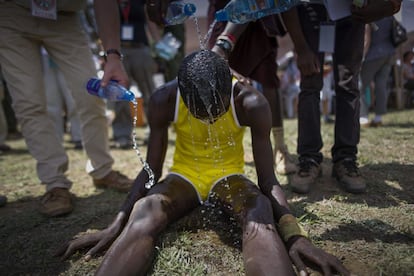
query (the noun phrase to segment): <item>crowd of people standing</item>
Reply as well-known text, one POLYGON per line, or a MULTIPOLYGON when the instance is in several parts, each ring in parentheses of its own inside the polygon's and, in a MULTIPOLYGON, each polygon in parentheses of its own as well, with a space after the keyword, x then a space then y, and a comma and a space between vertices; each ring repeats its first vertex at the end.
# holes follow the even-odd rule
MULTIPOLYGON (((49 217, 65 215, 74 210, 70 190, 72 182, 66 175, 69 163, 61 138, 48 112, 47 91, 44 81, 41 47, 45 49, 63 76, 80 121, 81 143, 87 155, 86 170, 97 188, 109 188, 129 193, 124 204, 112 224, 105 230, 72 241, 62 253, 66 258, 78 249, 93 244, 93 253, 111 245, 97 273, 146 271, 151 258, 141 253, 154 250, 154 235, 210 197, 210 190, 217 194, 217 200, 231 207, 239 218, 247 237, 244 250, 246 271, 252 274, 262 269, 269 272, 281 269, 287 274, 292 273, 289 256, 299 271, 306 271, 302 258, 345 275, 350 273, 335 257, 314 246, 292 214, 274 172, 290 175, 290 188, 297 193, 308 193, 322 174, 322 148, 320 98, 324 85, 325 74, 324 70, 325 56, 319 43, 323 24, 333 17, 322 3, 303 3, 279 16, 273 16, 243 25, 228 23, 216 27, 208 49, 185 58, 174 79, 156 90, 152 79, 157 67, 150 51, 147 27, 154 23, 162 26, 168 0, 124 1, 101 0, 94 3, 95 17, 105 59, 102 87, 112 79, 127 87, 133 79, 143 94, 149 129, 147 161, 155 172, 156 185, 149 189, 144 187, 149 178, 147 171, 141 171, 134 180, 112 169, 114 162, 109 149, 109 136, 105 111, 107 107, 103 100, 83 93, 86 80, 97 73, 87 36, 79 23, 79 11, 84 8, 85 0, 59 2, 46 10, 35 1, 0 1, 0 63, 27 147, 36 161, 37 174, 46 191, 40 202, 39 211, 49 217), (288 32, 294 45, 299 86, 297 92, 298 142, 297 146, 298 164, 294 164, 284 141, 282 99, 276 65, 277 37, 288 32), (214 152, 200 146, 208 142, 207 125, 216 125, 230 132, 221 135, 233 135, 239 154, 233 156, 226 147, 219 159, 226 165, 219 171, 207 157, 214 152), (243 176, 241 138, 244 126, 252 129, 253 148, 258 179, 257 186, 243 176), (163 178, 162 171, 168 139, 168 126, 175 125, 178 136, 172 172, 163 178), (222 91, 205 87, 207 74, 196 74, 194 65, 199 57, 214 74, 212 79, 222 91), (197 132, 197 152, 185 144, 193 127, 197 132), (205 176, 201 180, 200 171, 190 166, 195 157, 205 163, 205 176), (273 263, 256 256, 257 251, 273 253, 279 261, 273 263), (246 193, 237 195, 226 184, 244 188, 246 193), (250 237, 248 231, 256 226, 260 229, 258 237, 250 237), (260 84, 262 94, 250 85, 252 79, 260 84), (217 105, 217 96, 224 100, 222 105, 217 105), (136 264, 136 256, 145 263, 136 264), (139 244, 130 251, 133 241, 139 244), (292 257, 298 251, 301 257, 292 257), (270 151, 274 154, 258 154, 270 151)), ((384 90, 384 76, 389 75, 394 52, 389 46, 377 47, 376 43, 384 42, 384 33, 390 31, 389 19, 400 9, 401 1, 391 0, 362 7, 351 7, 350 15, 334 23, 335 39, 332 43, 332 70, 335 95, 335 137, 332 149, 332 175, 346 192, 358 194, 366 191, 366 183, 358 168, 357 158, 361 119, 367 117, 367 99, 359 92, 374 83, 376 116, 370 125, 381 125, 381 115, 386 113, 387 94, 384 90), (368 29, 374 23, 385 32, 374 32, 368 29), (365 43, 368 32, 370 36, 368 47, 365 43)), ((116 117, 112 124, 114 139, 124 148, 131 147, 132 120, 128 103, 118 102, 115 106, 116 117)), ((404 68, 405 88, 410 89, 412 55, 406 54, 407 64, 404 68)), ((211 13, 221 8, 229 1, 210 1, 211 13)))

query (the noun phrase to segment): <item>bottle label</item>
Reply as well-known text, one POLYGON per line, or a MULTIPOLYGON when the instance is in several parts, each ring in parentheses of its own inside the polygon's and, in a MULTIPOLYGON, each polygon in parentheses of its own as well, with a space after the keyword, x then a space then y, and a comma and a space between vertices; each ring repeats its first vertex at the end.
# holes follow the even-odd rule
POLYGON ((250 0, 249 3, 250 1, 251 10, 254 11, 259 10, 272 8, 276 7, 279 1, 280 0, 250 0))

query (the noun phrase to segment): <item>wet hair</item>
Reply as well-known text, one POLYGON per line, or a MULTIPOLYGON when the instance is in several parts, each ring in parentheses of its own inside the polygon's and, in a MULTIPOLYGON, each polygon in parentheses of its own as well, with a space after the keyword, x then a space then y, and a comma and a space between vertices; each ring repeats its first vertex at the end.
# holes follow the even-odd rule
POLYGON ((209 50, 202 50, 192 53, 183 59, 178 72, 178 84, 183 101, 193 116, 201 120, 212 122, 223 114, 228 110, 230 103, 232 84, 230 70, 226 61, 215 53, 209 50))

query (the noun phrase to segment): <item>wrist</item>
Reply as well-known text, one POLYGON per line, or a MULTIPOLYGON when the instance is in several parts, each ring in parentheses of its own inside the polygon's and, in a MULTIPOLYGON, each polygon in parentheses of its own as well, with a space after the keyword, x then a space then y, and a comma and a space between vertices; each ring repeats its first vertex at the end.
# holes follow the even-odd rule
POLYGON ((397 13, 400 9, 402 0, 385 0, 389 2, 390 2, 391 6, 392 4, 393 14, 397 13))
POLYGON ((236 37, 232 34, 228 33, 224 34, 222 34, 216 39, 221 39, 228 40, 233 46, 235 45, 237 41, 236 37))
POLYGON ((308 238, 308 234, 299 223, 295 217, 293 215, 289 214, 285 214, 280 218, 278 223, 277 225, 278 231, 283 240, 287 243, 291 238, 299 236, 303 237, 308 238))
POLYGON ((120 60, 122 61, 124 57, 124 56, 119 50, 111 48, 111 49, 106 50, 104 53, 104 57, 105 61, 107 61, 109 57, 116 57, 120 60))
POLYGON ((228 57, 232 51, 234 46, 234 45, 230 40, 222 38, 219 37, 216 41, 215 46, 219 47, 225 54, 228 57))

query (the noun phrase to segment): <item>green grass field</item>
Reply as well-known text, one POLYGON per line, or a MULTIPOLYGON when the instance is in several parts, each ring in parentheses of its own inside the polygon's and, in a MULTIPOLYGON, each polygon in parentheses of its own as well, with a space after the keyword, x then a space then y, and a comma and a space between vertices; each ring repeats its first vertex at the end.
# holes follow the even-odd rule
MULTIPOLYGON (((365 128, 361 130, 361 141, 359 147, 359 161, 361 170, 368 183, 368 192, 359 196, 343 192, 331 176, 330 150, 333 139, 333 125, 323 125, 324 152, 323 175, 308 195, 296 195, 289 190, 289 179, 283 176, 279 179, 296 216, 301 218, 302 223, 314 243, 340 258, 355 275, 414 275, 414 109, 389 112, 384 119, 384 126, 377 128, 365 128)), ((66 241, 77 235, 101 229, 111 222, 125 198, 125 194, 104 190, 96 190, 84 169, 86 157, 82 151, 74 151, 69 143, 64 143, 70 158, 69 178, 74 182, 72 191, 76 197, 74 211, 69 216, 50 219, 42 216, 36 211, 39 198, 44 192, 44 187, 40 185, 35 172, 35 163, 27 150, 23 140, 8 143, 16 150, 6 155, 0 155, 0 194, 8 195, 9 203, 0 209, 0 275, 92 275, 103 256, 99 256, 86 263, 82 258, 83 250, 64 262, 52 256, 56 249, 66 241)), ((187 217, 170 226, 162 235, 157 245, 157 255, 151 275, 244 275, 241 253, 240 230, 234 220, 209 207, 201 206, 187 217)), ((114 167, 133 178, 142 167, 134 151, 111 149, 116 162, 114 167)), ((285 135, 290 152, 295 153, 297 136, 296 119, 285 121, 285 135)), ((249 133, 245 136, 246 154, 246 173, 255 180, 250 151, 249 133)), ((166 169, 171 164, 172 145, 164 165, 166 169)), ((143 128, 137 128, 138 140, 142 144, 143 128)), ((141 150, 145 156, 145 146, 140 146, 141 150)), ((171 146, 174 141, 172 131, 171 146)))

